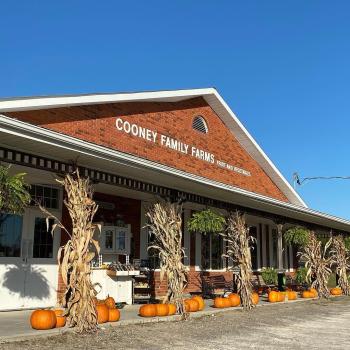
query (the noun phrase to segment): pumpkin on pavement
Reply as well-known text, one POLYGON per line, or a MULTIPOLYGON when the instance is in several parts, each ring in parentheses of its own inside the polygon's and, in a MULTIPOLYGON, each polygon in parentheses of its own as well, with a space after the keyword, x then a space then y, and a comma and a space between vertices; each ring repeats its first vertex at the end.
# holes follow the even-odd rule
POLYGON ((225 298, 221 297, 216 297, 214 300, 214 307, 217 308, 224 308, 226 307, 226 303, 225 298))
POLYGON ((204 309, 205 305, 204 301, 202 297, 198 295, 194 296, 191 298, 195 300, 198 302, 199 306, 198 310, 201 311, 204 309))
POLYGON ((333 288, 331 288, 330 291, 331 295, 337 296, 342 295, 342 292, 341 288, 337 287, 333 288))
POLYGON ((185 302, 185 307, 187 312, 197 312, 199 309, 199 304, 197 300, 193 299, 186 299, 185 302))
POLYGON ((157 311, 156 306, 155 304, 144 304, 146 305, 142 305, 139 309, 139 315, 143 317, 154 317, 157 315, 157 311))
POLYGON ((169 307, 168 304, 155 304, 156 308, 156 315, 161 317, 164 316, 168 316, 169 311, 169 307))
POLYGON ((255 292, 253 292, 251 297, 253 305, 257 305, 259 301, 259 294, 255 292))
POLYGON ((313 298, 314 296, 314 294, 308 290, 306 290, 302 292, 302 298, 313 298))
POLYGON ((228 298, 230 301, 231 307, 235 307, 240 305, 240 297, 239 295, 235 293, 231 293, 228 297, 228 298))
POLYGON ((106 306, 110 309, 114 309, 116 308, 115 301, 113 297, 107 297, 104 302, 106 306))
POLYGON ((290 300, 296 300, 297 298, 297 292, 293 291, 287 291, 287 299, 290 300))
POLYGON ((46 330, 54 328, 56 325, 56 316, 54 311, 50 310, 36 310, 32 312, 30 319, 30 323, 32 327, 33 328, 39 330, 46 330))
POLYGON ((115 322, 119 321, 120 317, 120 311, 118 309, 114 308, 110 308, 108 311, 108 322, 115 322))
POLYGON ((175 304, 169 303, 168 306, 168 315, 171 316, 176 314, 177 309, 175 304))
POLYGON ((277 291, 271 291, 268 295, 268 301, 272 303, 278 302, 279 300, 279 296, 277 291))
POLYGON ((318 297, 318 293, 316 289, 314 288, 310 288, 309 290, 312 295, 312 298, 314 298, 318 297))
POLYGON ((57 309, 53 310, 56 316, 56 323, 55 327, 58 328, 64 327, 66 323, 66 316, 64 316, 64 310, 60 309, 57 309))
POLYGON ((280 291, 276 293, 278 293, 278 302, 282 302, 285 301, 285 293, 284 293, 280 291))
POLYGON ((100 305, 96 305, 97 319, 98 323, 103 323, 108 322, 109 315, 109 311, 108 307, 104 304, 98 304, 100 305))

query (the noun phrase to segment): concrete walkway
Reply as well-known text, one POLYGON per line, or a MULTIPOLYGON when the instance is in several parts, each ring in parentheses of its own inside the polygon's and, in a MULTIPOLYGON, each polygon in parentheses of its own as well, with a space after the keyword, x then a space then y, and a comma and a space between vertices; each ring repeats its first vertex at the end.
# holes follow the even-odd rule
MULTIPOLYGON (((32 310, 25 310, 21 311, 16 311, 0 312, 0 343, 25 340, 35 337, 46 337, 52 335, 57 335, 68 331, 68 332, 73 330, 67 327, 44 331, 40 331, 32 329, 29 321, 32 310)), ((102 324, 99 328, 104 329, 111 327, 118 327, 133 324, 140 324, 154 322, 158 322, 181 321, 181 316, 179 315, 164 317, 145 318, 138 316, 138 310, 141 305, 127 305, 121 310, 121 318, 119 322, 102 324)), ((241 307, 218 309, 212 307, 213 301, 211 300, 205 300, 206 305, 204 310, 194 313, 190 313, 190 318, 194 318, 201 317, 223 312, 242 309, 241 307)), ((278 303, 272 304, 267 302, 265 297, 260 299, 258 306, 274 307, 275 306, 286 303, 290 304, 298 302, 306 302, 313 299, 298 299, 295 301, 289 301, 282 303, 278 303)))

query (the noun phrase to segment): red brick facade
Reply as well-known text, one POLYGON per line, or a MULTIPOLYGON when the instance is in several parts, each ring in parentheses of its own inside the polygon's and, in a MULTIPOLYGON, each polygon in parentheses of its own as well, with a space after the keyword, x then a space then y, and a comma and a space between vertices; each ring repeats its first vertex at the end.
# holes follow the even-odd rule
POLYGON ((157 162, 197 175, 281 200, 287 201, 286 197, 261 168, 258 164, 243 148, 203 98, 196 98, 190 100, 173 103, 126 103, 94 105, 8 113, 12 117, 66 134, 74 137, 157 162), (159 136, 163 134, 215 155, 215 160, 220 160, 250 172, 252 176, 247 176, 194 157, 162 146, 158 143, 151 142, 139 137, 119 131, 115 126, 117 116, 130 122, 157 132, 159 136), (206 120, 209 130, 207 135, 192 129, 193 117, 201 115, 206 120))

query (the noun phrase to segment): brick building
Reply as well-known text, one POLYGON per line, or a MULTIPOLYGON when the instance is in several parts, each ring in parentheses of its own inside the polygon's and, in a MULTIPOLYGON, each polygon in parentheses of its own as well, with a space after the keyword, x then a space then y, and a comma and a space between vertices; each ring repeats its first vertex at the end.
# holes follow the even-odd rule
MULTIPOLYGON (((63 192, 54 179, 78 165, 82 173, 93 180, 96 200, 100 207, 95 219, 107 228, 124 225, 130 228, 129 258, 154 261, 152 292, 155 296, 163 295, 166 285, 160 283, 155 258, 147 251, 150 235, 145 228, 147 207, 159 197, 184 198, 184 235, 183 244, 186 254, 185 263, 189 268, 188 293, 202 290, 200 275, 222 275, 228 280, 233 278, 226 261, 222 257, 223 243, 219 236, 206 237, 188 232, 186 222, 193 211, 209 207, 224 214, 237 209, 246 213, 247 221, 256 240, 252 258, 253 270, 258 272, 264 267, 282 268, 286 271, 294 271, 296 267, 295 253, 291 247, 285 246, 280 230, 297 223, 327 234, 331 231, 350 232, 350 222, 309 209, 237 118, 215 89, 188 90, 24 98, 0 100, 0 162, 11 165, 11 172, 25 172, 34 198, 40 200, 68 226, 69 218, 62 202, 63 192)), ((0 310, 9 309, 49 306, 55 303, 59 282, 56 259, 58 247, 66 241, 65 232, 56 232, 52 240, 46 230, 45 219, 36 206, 30 206, 22 217, 9 215, 0 225, 0 293, 7 296, 0 301, 0 310)), ((108 237, 102 240, 108 254, 108 237)))

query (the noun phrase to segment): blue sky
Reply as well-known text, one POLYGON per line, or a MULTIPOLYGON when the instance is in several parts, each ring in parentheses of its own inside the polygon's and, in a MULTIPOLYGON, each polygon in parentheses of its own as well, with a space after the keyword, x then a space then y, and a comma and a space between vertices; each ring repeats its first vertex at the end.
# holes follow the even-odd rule
MULTIPOLYGON (((210 87, 216 87, 247 128, 289 181, 295 170, 302 176, 350 175, 349 155, 350 67, 350 3, 346 1, 211 1, 207 0, 141 1, 10 1, 2 0, 0 6, 1 14, 0 47, 0 97, 36 95, 210 87)), ((349 219, 350 180, 310 182, 297 189, 310 207, 349 219)))

